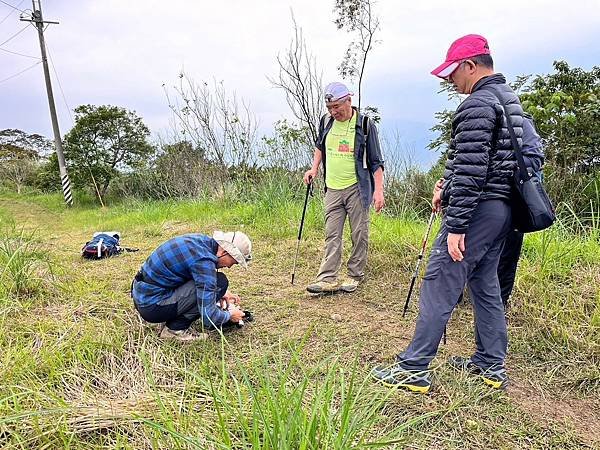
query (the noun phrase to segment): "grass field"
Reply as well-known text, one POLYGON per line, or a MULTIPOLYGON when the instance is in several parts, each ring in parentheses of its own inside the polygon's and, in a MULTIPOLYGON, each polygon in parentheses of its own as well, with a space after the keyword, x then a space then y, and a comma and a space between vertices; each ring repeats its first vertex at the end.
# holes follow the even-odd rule
POLYGON ((417 312, 416 299, 406 319, 401 319, 401 311, 425 222, 373 215, 367 280, 356 293, 312 298, 303 290, 318 268, 323 240, 322 204, 315 198, 309 208, 295 285, 289 283, 304 192, 292 195, 266 196, 250 204, 232 201, 128 202, 104 209, 85 204, 66 210, 59 195, 0 195, 0 448, 100 448, 305 449, 406 448, 458 449, 471 448, 600 448, 600 229, 577 226, 567 216, 551 230, 527 237, 509 319, 510 355, 507 364, 512 383, 507 393, 494 392, 479 383, 456 374, 443 363, 450 354, 468 354, 473 350, 472 313, 468 304, 457 308, 448 328, 448 339, 434 363, 434 391, 424 397, 373 385, 367 376, 372 365, 389 360, 410 341, 417 312), (235 267, 228 272, 232 290, 242 295, 244 307, 255 312, 256 321, 242 330, 190 345, 159 341, 154 328, 139 322, 128 294, 131 279, 150 252, 169 237, 189 232, 212 233, 212 229, 243 229, 254 241, 254 261, 247 272, 235 267), (121 230, 123 245, 139 247, 140 251, 101 261, 82 261, 78 251, 95 230, 121 230), (342 321, 332 320, 333 313, 340 313, 342 321))

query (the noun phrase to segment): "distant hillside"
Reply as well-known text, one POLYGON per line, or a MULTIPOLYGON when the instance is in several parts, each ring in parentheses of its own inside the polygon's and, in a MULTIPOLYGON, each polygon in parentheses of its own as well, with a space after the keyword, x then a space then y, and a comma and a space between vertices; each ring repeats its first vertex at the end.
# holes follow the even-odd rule
POLYGON ((43 158, 47 158, 54 150, 54 143, 50 139, 38 134, 29 134, 23 131, 16 129, 5 129, 0 131, 0 146, 7 145, 11 145, 25 149, 32 150, 39 154, 43 158))

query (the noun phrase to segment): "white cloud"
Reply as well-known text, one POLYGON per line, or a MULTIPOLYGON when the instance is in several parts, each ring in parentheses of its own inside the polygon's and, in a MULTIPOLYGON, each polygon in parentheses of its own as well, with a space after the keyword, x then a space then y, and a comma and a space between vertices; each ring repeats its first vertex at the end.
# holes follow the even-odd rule
MULTIPOLYGON (((47 31, 47 38, 69 105, 108 103, 135 109, 155 132, 167 127, 169 114, 161 84, 176 84, 178 72, 182 69, 196 80, 223 80, 226 86, 248 101, 264 127, 289 114, 282 93, 272 87, 266 77, 278 73, 274 57, 286 48, 292 35, 291 8, 304 31, 305 37, 323 69, 325 82, 337 78, 336 69, 350 37, 333 26, 333 1, 313 0, 296 1, 256 0, 252 2, 237 0, 206 1, 158 0, 51 1, 44 1, 45 18, 59 20, 61 25, 51 25, 47 31)), ((474 32, 488 37, 498 68, 510 75, 551 70, 551 59, 564 58, 575 66, 600 62, 599 39, 600 0, 575 0, 567 4, 560 0, 506 1, 502 2, 430 1, 412 2, 381 0, 375 5, 381 20, 380 42, 374 49, 368 63, 364 90, 367 103, 383 105, 381 112, 397 126, 402 127, 402 118, 410 117, 416 122, 431 123, 434 111, 445 103, 437 94, 438 83, 428 72, 443 60, 449 43, 461 35, 474 32)), ((0 128, 9 127, 51 134, 41 70, 40 66, 0 86, 0 128)), ((31 28, 5 46, 9 49, 35 55, 39 53, 35 31, 31 28)), ((0 80, 28 65, 30 60, 0 52, 0 80)), ((15 15, 0 26, 0 42, 23 26, 15 15)), ((70 122, 56 85, 55 90, 63 132, 68 130, 70 122)), ((0 19, 10 11, 0 7, 0 19)))

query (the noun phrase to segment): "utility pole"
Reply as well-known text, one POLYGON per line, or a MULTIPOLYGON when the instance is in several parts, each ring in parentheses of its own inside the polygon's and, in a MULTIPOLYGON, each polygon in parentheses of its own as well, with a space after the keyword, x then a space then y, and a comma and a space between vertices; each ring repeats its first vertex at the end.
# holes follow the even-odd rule
POLYGON ((44 24, 57 24, 60 22, 52 21, 44 21, 42 15, 41 0, 32 0, 33 10, 31 18, 20 17, 20 20, 34 23, 38 31, 46 87, 51 118, 55 143, 55 146, 58 159, 61 182, 65 201, 69 207, 73 205, 73 199, 62 146, 62 142, 58 123, 47 58, 44 36, 44 24))

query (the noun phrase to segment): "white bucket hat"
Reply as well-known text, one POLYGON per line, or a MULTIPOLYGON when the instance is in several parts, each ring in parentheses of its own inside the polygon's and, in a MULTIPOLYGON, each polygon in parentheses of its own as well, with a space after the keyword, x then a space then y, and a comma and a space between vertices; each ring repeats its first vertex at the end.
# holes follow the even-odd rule
POLYGON ((231 232, 224 232, 219 230, 213 231, 213 239, 231 256, 245 269, 247 269, 248 264, 252 259, 251 251, 252 249, 252 245, 248 236, 244 233, 239 231, 231 232))

